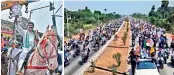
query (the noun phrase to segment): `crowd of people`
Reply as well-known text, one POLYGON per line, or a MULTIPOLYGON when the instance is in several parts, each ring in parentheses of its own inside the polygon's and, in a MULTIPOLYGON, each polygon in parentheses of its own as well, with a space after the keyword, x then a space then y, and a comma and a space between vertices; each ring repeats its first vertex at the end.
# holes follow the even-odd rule
POLYGON ((174 41, 171 42, 170 39, 167 38, 165 29, 158 27, 157 27, 146 21, 134 19, 133 18, 130 22, 132 34, 132 50, 130 52, 130 57, 129 55, 132 71, 132 75, 134 75, 137 62, 138 62, 138 59, 149 59, 149 58, 153 60, 157 67, 163 68, 163 64, 166 64, 168 59, 170 55, 170 53, 174 54, 174 41))
MULTIPOLYGON (((23 38, 23 44, 21 44, 17 41, 16 40, 15 38, 12 38, 8 41, 10 42, 5 43, 4 38, 3 40, 3 36, 1 33, 1 47, 2 55, 1 53, 2 59, 0 60, 4 62, 5 63, 1 63, 8 69, 11 68, 10 65, 7 64, 7 62, 11 60, 13 54, 16 54, 16 52, 19 52, 19 58, 17 59, 18 61, 17 65, 18 67, 17 73, 21 73, 22 71, 24 74, 24 64, 28 63, 27 62, 26 59, 28 59, 31 54, 34 50, 34 49, 37 45, 39 40, 40 40, 40 38, 36 31, 32 30, 34 29, 34 24, 33 22, 29 22, 27 28, 27 30, 24 30, 21 26, 16 23, 16 29, 23 38)), ((58 63, 61 66, 57 68, 56 71, 57 72, 61 73, 63 71, 61 70, 60 70, 62 66, 61 67, 62 63, 62 58, 61 58, 62 56, 58 53, 57 52, 58 59, 57 57, 58 63)), ((12 73, 12 70, 7 72, 7 70, 2 70, 5 72, 3 72, 4 74, 8 73, 10 75, 15 73, 12 73)), ((14 72, 16 73, 15 69, 14 72)))
POLYGON ((81 55, 82 60, 78 62, 81 64, 85 63, 88 60, 90 52, 95 51, 95 52, 99 50, 100 47, 104 45, 107 41, 108 40, 112 37, 112 34, 113 36, 121 24, 119 23, 121 22, 115 21, 113 22, 111 22, 105 25, 97 27, 95 30, 90 30, 89 29, 88 34, 83 33, 83 32, 81 29, 80 32, 79 37, 81 38, 70 38, 70 39, 67 43, 65 40, 64 45, 65 61, 65 65, 68 65, 69 63, 70 58, 71 60, 70 56, 73 55, 73 58, 74 57, 80 55, 81 55), (119 25, 119 26, 116 25, 120 24, 119 25), (73 51, 73 54, 72 53, 73 51))

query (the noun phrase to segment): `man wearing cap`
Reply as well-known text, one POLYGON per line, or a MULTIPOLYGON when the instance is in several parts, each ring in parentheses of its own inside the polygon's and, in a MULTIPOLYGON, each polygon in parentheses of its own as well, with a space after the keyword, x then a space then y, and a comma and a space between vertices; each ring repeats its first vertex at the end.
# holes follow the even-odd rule
POLYGON ((18 43, 13 37, 12 39, 9 43, 10 48, 8 48, 7 56, 9 60, 8 61, 8 71, 7 75, 14 75, 16 72, 17 66, 16 68, 17 61, 18 60, 14 58, 21 52, 21 50, 17 48, 18 43))
POLYGON ((34 23, 33 22, 29 22, 27 28, 27 30, 25 30, 22 28, 16 23, 16 25, 15 29, 16 27, 15 31, 16 29, 23 38, 23 42, 22 53, 20 54, 18 66, 18 71, 16 72, 20 73, 23 69, 24 62, 27 55, 27 54, 32 52, 34 47, 36 47, 37 43, 38 42, 40 38, 37 33, 37 31, 36 33, 33 29, 34 27, 34 23))

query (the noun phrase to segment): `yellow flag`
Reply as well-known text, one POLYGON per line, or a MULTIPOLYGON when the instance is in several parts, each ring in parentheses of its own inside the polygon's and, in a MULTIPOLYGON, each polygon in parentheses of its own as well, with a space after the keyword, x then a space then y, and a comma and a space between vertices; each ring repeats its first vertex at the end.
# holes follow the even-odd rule
POLYGON ((153 46, 152 48, 151 46, 150 54, 154 52, 155 51, 153 46))

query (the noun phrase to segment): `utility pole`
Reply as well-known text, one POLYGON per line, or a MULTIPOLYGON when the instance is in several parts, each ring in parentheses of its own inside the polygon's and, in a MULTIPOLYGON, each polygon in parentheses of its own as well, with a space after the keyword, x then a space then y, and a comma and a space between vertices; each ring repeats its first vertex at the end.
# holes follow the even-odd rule
POLYGON ((31 14, 34 13, 32 12, 36 10, 46 8, 51 6, 49 4, 48 6, 40 7, 41 8, 32 9, 30 12, 29 21, 31 21, 31 14))
POLYGON ((99 22, 99 13, 98 15, 98 24, 99 22))
POLYGON ((67 23, 68 33, 68 37, 70 37, 69 26, 69 19, 71 19, 70 15, 69 17, 66 10, 66 12, 67 23))
MULTIPOLYGON (((60 43, 59 42, 58 47, 60 47, 60 50, 62 50, 62 41, 58 34, 56 23, 56 17, 63 17, 59 15, 55 15, 60 9, 62 6, 62 4, 54 14, 54 9, 53 10, 53 15, 51 15, 52 17, 53 25, 55 28, 54 29, 57 36, 57 38, 60 43)), ((54 4, 54 0, 52 5, 51 3, 50 6, 51 4, 50 8, 51 7, 50 9, 54 8, 54 4)))

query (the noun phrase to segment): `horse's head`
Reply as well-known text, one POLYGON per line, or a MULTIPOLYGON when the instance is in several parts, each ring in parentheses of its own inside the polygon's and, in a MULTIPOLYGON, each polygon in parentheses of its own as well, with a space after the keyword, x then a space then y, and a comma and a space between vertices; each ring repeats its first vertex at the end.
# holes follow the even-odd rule
POLYGON ((55 70, 58 66, 57 57, 58 51, 58 47, 57 49, 58 42, 56 33, 53 29, 53 26, 51 26, 51 28, 48 26, 47 29, 45 33, 43 34, 42 39, 41 41, 40 39, 39 46, 41 49, 38 51, 41 53, 39 53, 42 58, 46 60, 45 61, 47 64, 48 69, 51 70, 55 70), (50 28, 49 30, 48 27, 50 28))

